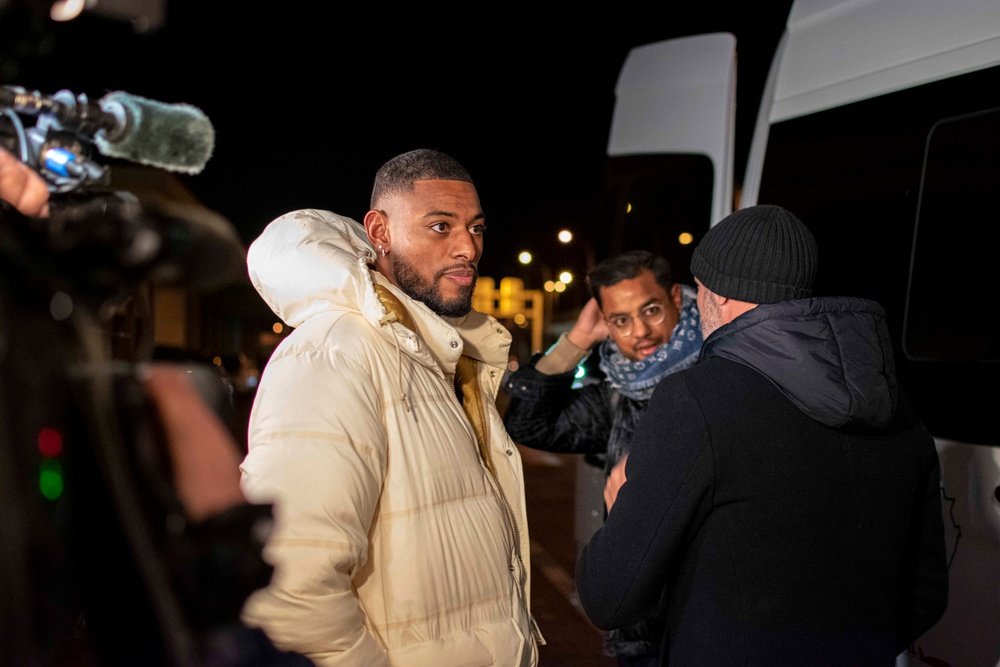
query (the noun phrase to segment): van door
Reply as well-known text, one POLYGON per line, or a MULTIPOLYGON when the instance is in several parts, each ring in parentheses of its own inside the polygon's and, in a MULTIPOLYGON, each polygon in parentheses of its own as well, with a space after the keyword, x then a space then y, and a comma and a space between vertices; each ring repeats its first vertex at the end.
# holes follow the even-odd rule
MULTIPOLYGON (((623 64, 617 83, 607 153, 606 191, 603 196, 606 237, 597 241, 610 249, 609 254, 642 247, 669 259, 675 281, 692 285, 689 268, 694 239, 700 238, 712 223, 731 212, 733 184, 733 141, 736 82, 736 39, 731 33, 714 33, 667 40, 633 48, 623 64)), ((579 550, 604 520, 604 470, 580 458, 577 465, 575 539, 579 550)))
POLYGON ((642 247, 665 256, 671 263, 676 281, 693 285, 688 269, 694 240, 700 237, 712 223, 732 211, 736 62, 736 39, 731 33, 712 33, 662 41, 633 48, 625 60, 617 82, 607 153, 603 219, 607 221, 610 238, 606 239, 611 253, 642 247))
POLYGON ((820 246, 818 293, 872 297, 887 309, 901 387, 935 437, 942 464, 944 519, 948 537, 950 599, 945 616, 900 659, 900 665, 1000 665, 1000 380, 1000 338, 993 320, 1000 302, 1000 274, 995 267, 1000 238, 996 193, 1000 191, 1000 3, 993 0, 798 0, 793 4, 762 100, 743 188, 743 205, 774 203, 788 207, 810 226, 820 246))

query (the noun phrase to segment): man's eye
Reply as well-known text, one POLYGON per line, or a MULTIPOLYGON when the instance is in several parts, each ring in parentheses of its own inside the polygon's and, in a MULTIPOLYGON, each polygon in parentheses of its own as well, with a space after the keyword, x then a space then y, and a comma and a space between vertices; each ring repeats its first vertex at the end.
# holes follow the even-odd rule
POLYGON ((449 229, 449 224, 446 222, 438 222, 430 225, 430 229, 436 232, 441 233, 446 233, 449 229))
POLYGON ((650 317, 654 317, 660 314, 663 310, 663 306, 656 304, 648 306, 643 310, 644 314, 650 317))
POLYGON ((479 225, 474 225, 470 228, 470 232, 475 235, 483 235, 487 229, 486 225, 482 224, 477 224, 479 225))
POLYGON ((622 328, 626 326, 630 318, 620 317, 615 317, 610 320, 610 322, 614 327, 618 328, 622 328))

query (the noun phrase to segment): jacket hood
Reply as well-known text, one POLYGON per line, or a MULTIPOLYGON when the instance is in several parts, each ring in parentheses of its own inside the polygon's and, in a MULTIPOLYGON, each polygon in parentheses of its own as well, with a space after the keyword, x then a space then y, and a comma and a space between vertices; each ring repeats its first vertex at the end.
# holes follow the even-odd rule
POLYGON ((289 326, 296 327, 313 315, 336 308, 359 311, 376 320, 382 315, 368 266, 375 262, 375 253, 360 224, 349 218, 327 211, 307 209, 287 213, 272 221, 248 249, 247 260, 251 282, 268 305, 289 326))
POLYGON ((770 379, 802 412, 830 427, 885 427, 895 415, 898 393, 893 354, 884 309, 874 301, 849 297, 804 299, 759 305, 716 331, 704 342, 701 358, 722 357, 751 367, 770 379))

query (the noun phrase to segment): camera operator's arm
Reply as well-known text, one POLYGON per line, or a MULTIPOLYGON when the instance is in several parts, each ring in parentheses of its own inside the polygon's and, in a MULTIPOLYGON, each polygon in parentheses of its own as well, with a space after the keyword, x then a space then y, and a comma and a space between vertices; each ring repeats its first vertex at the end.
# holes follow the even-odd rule
POLYGON ((190 520, 199 521, 239 504, 246 502, 240 489, 239 457, 237 447, 222 422, 204 402, 183 369, 164 364, 150 365, 145 378, 145 384, 159 412, 167 443, 178 496, 190 520))
POLYGON ((49 191, 43 179, 32 169, 20 161, 12 154, 4 148, 0 148, 0 199, 12 204, 18 211, 25 215, 37 217, 47 217, 49 213, 49 191))
POLYGON ((190 533, 166 553, 180 595, 193 627, 199 631, 199 664, 223 667, 304 667, 313 663, 301 654, 278 650, 262 630, 248 627, 239 621, 239 612, 251 591, 267 585, 273 569, 261 558, 264 537, 259 529, 263 520, 270 526, 271 506, 249 504, 240 490, 239 456, 236 444, 223 423, 203 399, 185 368, 165 363, 149 365, 144 375, 144 385, 158 412, 171 462, 175 491, 191 524, 190 533))

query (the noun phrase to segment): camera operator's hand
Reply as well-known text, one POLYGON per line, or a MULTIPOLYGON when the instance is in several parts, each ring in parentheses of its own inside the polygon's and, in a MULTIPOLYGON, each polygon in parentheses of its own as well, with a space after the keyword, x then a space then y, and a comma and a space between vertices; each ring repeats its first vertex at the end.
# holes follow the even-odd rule
POLYGON ((24 215, 36 217, 47 217, 49 213, 49 191, 43 179, 33 170, 4 148, 0 147, 0 199, 8 202, 24 215))
POLYGON ((183 368, 166 363, 150 364, 144 376, 145 385, 158 410, 168 446, 177 494, 189 519, 194 522, 201 521, 246 501, 240 489, 239 459, 237 446, 223 423, 202 399, 183 368))

